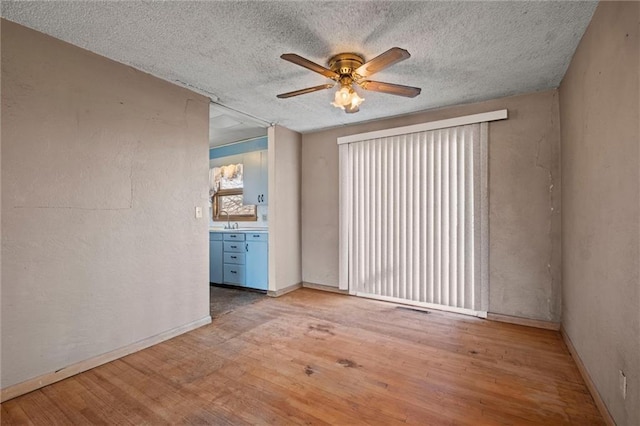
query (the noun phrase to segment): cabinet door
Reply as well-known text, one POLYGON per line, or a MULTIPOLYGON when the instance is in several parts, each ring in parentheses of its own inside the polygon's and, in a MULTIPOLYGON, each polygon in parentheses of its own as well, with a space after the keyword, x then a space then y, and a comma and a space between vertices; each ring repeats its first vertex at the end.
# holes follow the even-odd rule
POLYGON ((210 241, 210 282, 213 283, 218 283, 218 284, 223 282, 223 242, 219 240, 217 241, 210 241))
POLYGON ((261 169, 260 167, 261 175, 260 179, 261 185, 260 192, 261 196, 260 200, 261 200, 260 204, 268 205, 268 157, 266 149, 265 151, 260 151, 261 160, 260 165, 261 163, 261 169))
POLYGON ((261 177, 261 158, 260 151, 255 151, 244 154, 243 159, 243 204, 260 204, 261 187, 260 183, 261 177))
POLYGON ((267 204, 268 173, 267 168, 267 150, 246 153, 243 157, 243 203, 256 205, 267 204))
POLYGON ((247 287, 265 290, 268 290, 268 246, 267 242, 260 242, 248 241, 246 244, 246 251, 245 264, 246 268, 245 281, 247 287))

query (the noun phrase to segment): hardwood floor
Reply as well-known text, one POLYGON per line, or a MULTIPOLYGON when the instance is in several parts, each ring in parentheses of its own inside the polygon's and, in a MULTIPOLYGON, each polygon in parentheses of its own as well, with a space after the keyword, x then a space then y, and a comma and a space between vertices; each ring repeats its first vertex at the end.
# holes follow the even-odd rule
POLYGON ((2 424, 314 424, 527 425, 604 424, 558 332, 527 327, 432 311, 425 313, 380 302, 306 289, 301 289, 277 299, 270 298, 241 307, 202 328, 2 404, 2 424))

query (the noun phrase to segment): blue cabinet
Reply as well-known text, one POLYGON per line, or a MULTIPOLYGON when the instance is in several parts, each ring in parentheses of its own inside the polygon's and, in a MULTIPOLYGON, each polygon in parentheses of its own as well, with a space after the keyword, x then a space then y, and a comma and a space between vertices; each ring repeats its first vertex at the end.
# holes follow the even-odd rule
POLYGON ((223 233, 223 259, 224 263, 223 270, 223 283, 241 286, 245 286, 245 253, 246 248, 244 242, 246 236, 242 233, 237 232, 235 233, 223 233))
POLYGON ((222 234, 210 232, 210 283, 223 283, 223 247, 222 234))
POLYGON ((256 151, 245 154, 243 158, 243 204, 268 205, 268 157, 267 150, 261 151, 256 151))
POLYGON ((268 233, 247 233, 246 238, 246 249, 245 262, 246 266, 245 283, 247 287, 264 290, 268 289, 268 233))
POLYGON ((210 283, 221 283, 263 290, 268 290, 268 232, 231 232, 227 231, 223 232, 210 232, 210 283))

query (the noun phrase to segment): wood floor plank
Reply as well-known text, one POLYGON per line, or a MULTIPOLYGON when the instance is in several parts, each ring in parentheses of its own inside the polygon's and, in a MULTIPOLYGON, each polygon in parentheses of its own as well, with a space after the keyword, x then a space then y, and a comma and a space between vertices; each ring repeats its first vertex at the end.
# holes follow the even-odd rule
POLYGON ((24 411, 21 404, 9 401, 2 404, 0 412, 0 418, 1 424, 9 426, 10 425, 33 425, 28 416, 24 411))
MULTIPOLYGON (((42 390, 37 390, 21 397, 19 403, 20 407, 28 417, 29 423, 37 426, 40 425, 64 425, 72 423, 70 419, 43 394, 42 390)), ((4 416, 2 420, 4 423, 4 416)))
POLYGON ((80 424, 84 423, 89 424, 106 424, 102 417, 95 414, 94 406, 96 401, 87 402, 86 397, 89 391, 79 384, 78 380, 67 380, 62 382, 59 386, 51 387, 52 386, 45 387, 40 391, 49 398, 55 406, 61 410, 69 419, 71 423, 80 424))
POLYGON ((212 324, 2 404, 2 424, 244 424, 313 425, 342 424, 491 425, 604 424, 587 389, 558 332, 433 311, 419 312, 382 302, 302 288, 277 299, 267 298, 216 318, 212 324))

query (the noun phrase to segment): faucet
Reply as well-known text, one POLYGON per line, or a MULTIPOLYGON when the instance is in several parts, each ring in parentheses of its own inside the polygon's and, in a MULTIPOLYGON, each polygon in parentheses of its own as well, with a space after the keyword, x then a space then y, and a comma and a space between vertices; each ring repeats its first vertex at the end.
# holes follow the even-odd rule
POLYGON ((231 229, 230 218, 230 216, 228 212, 224 210, 221 210, 220 213, 225 213, 227 216, 227 225, 223 228, 226 229, 231 229))

